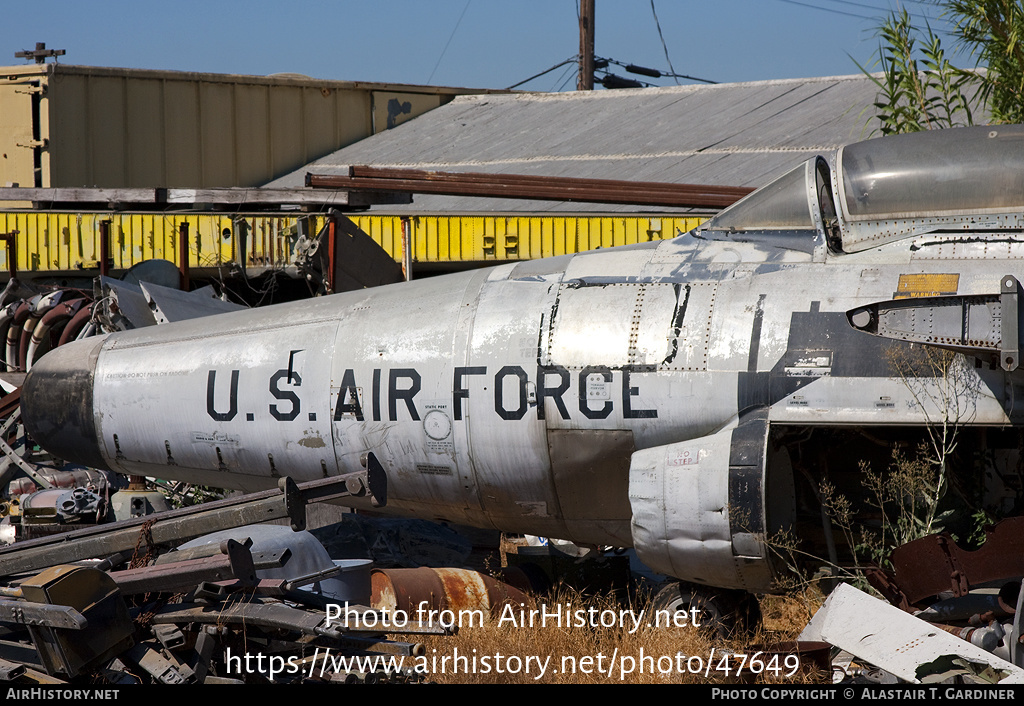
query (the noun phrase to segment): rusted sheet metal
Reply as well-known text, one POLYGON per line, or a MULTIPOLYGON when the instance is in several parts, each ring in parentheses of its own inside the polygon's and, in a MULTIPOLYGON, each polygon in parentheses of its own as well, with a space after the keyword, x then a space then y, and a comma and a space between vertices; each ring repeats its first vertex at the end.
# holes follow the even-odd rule
POLYGON ((413 569, 374 570, 371 574, 371 603, 376 609, 401 610, 412 616, 425 611, 451 611, 456 614, 465 611, 477 610, 492 616, 499 614, 505 605, 510 603, 517 606, 521 604, 532 605, 532 599, 521 590, 475 571, 451 568, 433 568, 422 567, 413 569))
POLYGON ((890 560, 893 567, 891 574, 869 576, 869 581, 896 605, 900 605, 899 591, 909 604, 916 604, 943 591, 951 591, 954 596, 963 596, 973 587, 990 582, 1024 576, 1024 516, 1002 521, 987 531, 985 542, 976 550, 966 550, 958 546, 947 532, 909 542, 893 551, 890 560))

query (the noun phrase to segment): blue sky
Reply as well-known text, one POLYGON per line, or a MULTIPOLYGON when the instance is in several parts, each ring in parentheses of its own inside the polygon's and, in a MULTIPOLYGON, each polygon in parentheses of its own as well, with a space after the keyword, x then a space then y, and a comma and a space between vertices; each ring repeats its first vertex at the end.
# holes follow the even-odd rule
MULTIPOLYGON (((19 65, 13 54, 44 40, 48 47, 68 50, 62 63, 260 75, 293 71, 319 78, 494 88, 505 88, 574 56, 578 50, 577 0, 294 0, 290 2, 219 0, 177 2, 50 0, 44 4, 4 1, 0 37, 0 65, 19 65)), ((722 82, 851 74, 859 72, 854 60, 869 66, 878 47, 874 29, 895 0, 653 0, 666 45, 661 44, 650 0, 596 0, 596 55, 668 71, 670 61, 676 73, 722 82)), ((521 87, 543 91, 572 89, 576 83, 572 66, 566 66, 521 87)), ((924 0, 904 2, 912 13, 936 17, 940 10, 924 0)), ((669 86, 674 80, 634 77, 669 86)))

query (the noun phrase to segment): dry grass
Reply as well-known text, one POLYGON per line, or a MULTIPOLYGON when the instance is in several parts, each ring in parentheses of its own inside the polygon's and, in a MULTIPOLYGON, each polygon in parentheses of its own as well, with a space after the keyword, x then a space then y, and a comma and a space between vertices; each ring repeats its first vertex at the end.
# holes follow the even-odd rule
MULTIPOLYGON (((426 639, 425 678, 440 683, 738 683, 735 671, 739 658, 728 654, 746 655, 748 646, 795 639, 822 598, 811 591, 791 597, 772 596, 762 600, 765 623, 757 634, 723 643, 703 629, 692 627, 649 627, 646 612, 640 626, 631 634, 629 629, 587 624, 558 625, 552 618, 543 626, 528 627, 494 619, 482 627, 463 627, 456 636, 426 639)), ((554 612, 560 603, 565 610, 584 611, 588 624, 590 615, 609 617, 621 613, 632 628, 631 618, 647 607, 645 598, 632 605, 622 603, 610 594, 587 597, 564 589, 538 601, 554 612)), ((787 677, 788 669, 778 660, 774 674, 770 669, 750 681, 808 681, 809 677, 803 673, 787 677)))
POLYGON ((765 633, 777 641, 794 640, 825 600, 826 596, 814 585, 810 585, 786 595, 772 595, 761 597, 760 602, 765 633))

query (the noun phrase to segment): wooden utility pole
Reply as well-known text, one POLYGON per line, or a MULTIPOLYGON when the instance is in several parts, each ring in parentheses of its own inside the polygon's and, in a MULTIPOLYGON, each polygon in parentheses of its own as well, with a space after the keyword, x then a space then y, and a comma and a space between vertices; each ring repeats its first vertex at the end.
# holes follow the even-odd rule
POLYGON ((580 27, 579 70, 577 90, 594 90, 594 70, 595 0, 580 0, 580 15, 579 19, 580 27))
POLYGON ((27 50, 15 53, 16 58, 32 59, 38 64, 44 64, 46 58, 54 58, 65 55, 66 50, 60 50, 46 49, 46 43, 36 43, 36 50, 27 50))

